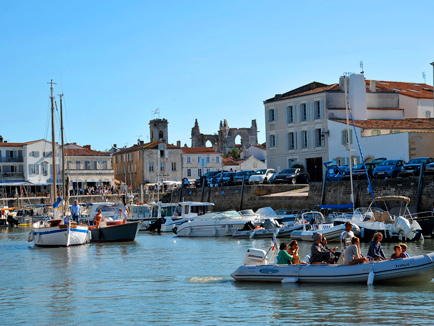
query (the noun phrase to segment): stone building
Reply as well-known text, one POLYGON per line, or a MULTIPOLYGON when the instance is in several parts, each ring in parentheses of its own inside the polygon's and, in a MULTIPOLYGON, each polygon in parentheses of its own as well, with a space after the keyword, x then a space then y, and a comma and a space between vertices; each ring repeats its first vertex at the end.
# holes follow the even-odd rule
POLYGON ((214 149, 209 147, 182 147, 182 177, 185 177, 189 179, 195 179, 200 177, 204 174, 208 172, 217 170, 221 170, 223 165, 223 157, 221 153, 214 151, 214 149))
POLYGON ((237 136, 241 136, 241 142, 240 146, 243 148, 258 144, 257 133, 257 127, 256 120, 252 120, 252 124, 250 128, 231 128, 229 127, 226 119, 220 122, 220 126, 217 134, 201 134, 197 119, 196 118, 194 127, 192 129, 191 135, 192 143, 191 147, 206 147, 207 141, 210 141, 214 150, 224 153, 228 153, 231 149, 236 147, 235 140, 237 136))

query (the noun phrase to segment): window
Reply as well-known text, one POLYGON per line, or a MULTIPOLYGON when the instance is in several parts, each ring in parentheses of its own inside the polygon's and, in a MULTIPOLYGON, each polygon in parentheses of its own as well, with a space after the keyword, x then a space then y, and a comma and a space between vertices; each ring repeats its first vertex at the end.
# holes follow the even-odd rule
POLYGON ((201 177, 202 175, 202 169, 198 169, 197 172, 198 177, 201 177))
POLYGON ((191 157, 189 156, 186 157, 186 162, 189 163, 191 163, 191 157))
POLYGON ((322 145, 321 133, 321 129, 315 129, 315 147, 321 147, 322 145))
POLYGON ((315 101, 314 104, 314 119, 321 119, 321 114, 320 101, 315 101))
POLYGON ((140 160, 141 156, 141 151, 138 151, 138 157, 140 160))
POLYGON ((165 167, 164 162, 160 162, 160 171, 164 171, 165 169, 165 167))
POLYGON ((353 142, 353 130, 350 130, 349 136, 348 134, 348 130, 342 130, 342 145, 352 144, 353 142))
POLYGON ((275 109, 270 109, 268 112, 268 121, 271 122, 276 121, 275 109))
POLYGON ((216 156, 218 157, 215 157, 215 161, 216 163, 220 163, 220 157, 216 156))
POLYGON ((38 167, 38 165, 36 164, 30 164, 29 167, 29 174, 35 175, 39 174, 38 167))
POLYGON ((269 140, 270 138, 270 145, 268 146, 272 147, 276 147, 276 136, 274 135, 270 135, 269 140))
POLYGON ((117 165, 118 161, 118 156, 115 156, 115 162, 117 165))
POLYGON ((94 169, 97 170, 98 168, 98 161, 94 161, 93 164, 94 162, 94 169))
POLYGON ((187 169, 186 171, 187 177, 191 177, 192 176, 191 173, 191 169, 187 169))
POLYGON ((380 135, 380 131, 378 130, 372 130, 371 133, 372 136, 375 136, 380 135))
POLYGON ((80 161, 76 161, 76 169, 79 170, 81 169, 81 162, 80 161))
POLYGON ((33 151, 29 153, 29 156, 34 157, 39 157, 39 151, 33 151))
POLYGON ((300 104, 300 115, 301 115, 300 117, 301 121, 306 121, 307 119, 307 114, 308 116, 307 110, 306 103, 302 103, 304 104, 300 104))
POLYGON ((210 163, 210 158, 208 155, 206 158, 206 163, 210 163))
POLYGON ((289 134, 288 132, 288 150, 292 150, 296 149, 296 143, 295 134, 294 132, 290 132, 289 134))
POLYGON ((427 118, 431 118, 431 112, 429 111, 425 111, 425 117, 427 118))
POLYGON ((52 155, 51 152, 43 152, 43 157, 50 157, 52 155))
POLYGON ((294 108, 292 105, 287 107, 287 123, 293 123, 295 119, 294 108))
POLYGON ((107 161, 103 161, 102 164, 102 169, 108 169, 107 166, 107 161))
POLYGON ((90 161, 85 161, 85 169, 88 170, 90 169, 90 161))
POLYGON ((201 159, 201 157, 199 155, 197 158, 197 162, 200 163, 201 159))
POLYGON ((301 131, 301 147, 303 148, 307 148, 308 146, 308 136, 307 131, 301 131))
POLYGON ((67 161, 67 169, 70 170, 71 168, 72 162, 71 161, 67 161))
POLYGON ((171 169, 172 171, 176 171, 176 162, 172 162, 171 165, 171 169))
POLYGON ((154 171, 154 167, 153 163, 149 163, 149 172, 153 172, 154 171))
POLYGON ((47 176, 48 174, 48 167, 47 163, 43 163, 42 166, 42 172, 43 176, 47 176))

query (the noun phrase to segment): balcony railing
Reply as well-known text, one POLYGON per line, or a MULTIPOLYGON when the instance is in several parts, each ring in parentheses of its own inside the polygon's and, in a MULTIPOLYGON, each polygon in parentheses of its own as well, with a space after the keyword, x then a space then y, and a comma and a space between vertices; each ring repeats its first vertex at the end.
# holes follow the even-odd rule
POLYGON ((0 163, 19 162, 23 162, 23 157, 0 157, 0 163))
POLYGON ((20 178, 24 177, 24 172, 1 172, 0 174, 0 178, 15 177, 22 177, 20 178))

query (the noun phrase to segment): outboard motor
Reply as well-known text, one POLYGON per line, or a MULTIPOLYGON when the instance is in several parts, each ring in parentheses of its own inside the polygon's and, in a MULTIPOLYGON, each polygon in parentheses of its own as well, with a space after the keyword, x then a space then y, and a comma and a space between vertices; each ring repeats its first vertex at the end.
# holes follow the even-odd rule
POLYGON ((18 226, 19 224, 18 220, 17 220, 13 217, 9 215, 7 218, 7 221, 11 227, 15 226, 13 225, 18 226))
POLYGON ((166 219, 164 218, 158 218, 151 224, 146 228, 146 231, 150 231, 150 232, 154 231, 159 232, 161 231, 161 225, 165 223, 166 221, 166 219))
POLYGON ((254 266, 263 264, 265 263, 266 253, 265 251, 260 249, 251 248, 249 249, 248 249, 244 259, 244 265, 250 266, 254 266))
POLYGON ((246 223, 245 223, 243 227, 244 228, 242 228, 237 231, 250 231, 255 229, 255 225, 250 221, 246 223))

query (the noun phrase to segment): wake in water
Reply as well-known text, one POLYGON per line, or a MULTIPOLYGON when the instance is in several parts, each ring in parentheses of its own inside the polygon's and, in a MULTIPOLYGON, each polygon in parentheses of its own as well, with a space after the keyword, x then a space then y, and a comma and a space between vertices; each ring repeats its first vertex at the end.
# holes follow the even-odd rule
POLYGON ((227 280, 229 279, 220 276, 216 277, 212 276, 204 276, 202 277, 194 277, 189 279, 189 281, 190 283, 205 284, 221 283, 229 281, 227 280))

